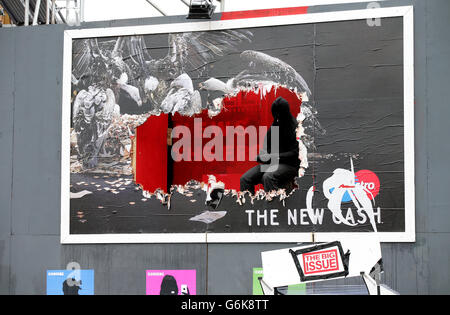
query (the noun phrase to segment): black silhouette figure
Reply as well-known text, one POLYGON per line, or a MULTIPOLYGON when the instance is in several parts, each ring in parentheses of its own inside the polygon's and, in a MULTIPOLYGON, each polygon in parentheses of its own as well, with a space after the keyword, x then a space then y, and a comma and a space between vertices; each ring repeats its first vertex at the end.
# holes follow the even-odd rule
POLYGON ((271 109, 274 120, 265 137, 264 141, 264 145, 257 158, 259 164, 246 172, 240 179, 240 191, 248 191, 254 194, 254 186, 258 184, 263 184, 265 192, 268 192, 282 188, 286 189, 289 188, 298 172, 300 161, 298 157, 299 153, 298 142, 296 138, 296 129, 298 125, 297 121, 290 111, 289 103, 283 97, 278 97, 272 104, 271 109), (279 129, 278 152, 272 152, 276 146, 272 145, 271 134, 275 127, 279 129), (263 164, 268 164, 277 165, 275 170, 266 169, 261 168, 263 164))
POLYGON ((71 278, 67 278, 63 283, 63 291, 64 295, 79 295, 79 290, 81 290, 81 286, 82 282, 81 280, 77 281, 76 280, 75 278, 69 279, 71 278), (69 282, 69 281, 71 281, 70 285, 69 282))
POLYGON ((171 275, 165 275, 163 279, 161 284, 160 295, 178 295, 178 287, 176 279, 171 275))

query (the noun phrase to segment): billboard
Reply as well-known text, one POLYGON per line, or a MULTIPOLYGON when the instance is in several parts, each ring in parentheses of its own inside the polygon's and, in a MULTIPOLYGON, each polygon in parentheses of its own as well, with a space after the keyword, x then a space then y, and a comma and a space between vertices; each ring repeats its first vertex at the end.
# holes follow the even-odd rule
POLYGON ((65 34, 63 100, 62 167, 62 220, 61 239, 63 243, 154 242, 274 242, 319 241, 378 232, 382 241, 414 241, 413 19, 411 6, 385 9, 375 9, 171 24, 113 28, 69 30, 65 34), (374 19, 380 19, 380 23, 368 23, 374 19))

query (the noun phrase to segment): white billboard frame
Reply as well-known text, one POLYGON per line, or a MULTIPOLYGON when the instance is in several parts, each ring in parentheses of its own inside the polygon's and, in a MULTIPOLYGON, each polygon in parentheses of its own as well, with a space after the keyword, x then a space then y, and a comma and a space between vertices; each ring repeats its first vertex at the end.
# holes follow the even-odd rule
POLYGON ((62 244, 115 243, 282 243, 305 242, 326 242, 334 240, 337 233, 340 239, 355 238, 367 232, 341 232, 265 233, 188 233, 92 234, 70 234, 70 136, 72 49, 72 40, 83 38, 154 34, 232 29, 314 23, 367 19, 372 20, 380 18, 403 17, 403 54, 404 76, 404 131, 405 193, 405 232, 379 232, 378 236, 381 242, 415 242, 415 180, 414 137, 414 29, 413 6, 397 7, 301 14, 297 15, 263 17, 259 18, 208 21, 104 28, 76 29, 66 30, 64 34, 62 113, 61 166, 61 236, 60 240, 62 244))

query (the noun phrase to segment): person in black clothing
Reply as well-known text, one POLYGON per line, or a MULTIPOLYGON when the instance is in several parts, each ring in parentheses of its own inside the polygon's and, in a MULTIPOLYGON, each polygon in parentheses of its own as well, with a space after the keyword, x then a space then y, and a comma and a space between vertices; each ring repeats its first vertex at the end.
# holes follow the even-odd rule
POLYGON ((272 104, 271 109, 274 120, 265 137, 264 144, 262 149, 257 157, 258 165, 250 169, 240 177, 240 191, 248 191, 254 194, 254 186, 258 184, 262 183, 266 192, 288 187, 298 173, 300 162, 298 157, 299 153, 298 143, 296 137, 296 130, 298 123, 291 113, 289 104, 283 97, 278 97, 272 104), (272 141, 278 141, 278 147, 276 144, 272 145, 272 141), (278 138, 276 136, 278 129, 278 138), (275 137, 271 136, 273 132, 275 137))
POLYGON ((170 275, 165 275, 163 279, 161 284, 160 295, 178 295, 178 285, 176 280, 174 276, 170 275))
POLYGON ((63 294, 66 295, 79 295, 79 290, 81 290, 81 287, 80 287, 82 283, 81 280, 77 282, 75 278, 70 279, 71 281, 71 283, 69 283, 69 278, 67 278, 63 283, 63 294))

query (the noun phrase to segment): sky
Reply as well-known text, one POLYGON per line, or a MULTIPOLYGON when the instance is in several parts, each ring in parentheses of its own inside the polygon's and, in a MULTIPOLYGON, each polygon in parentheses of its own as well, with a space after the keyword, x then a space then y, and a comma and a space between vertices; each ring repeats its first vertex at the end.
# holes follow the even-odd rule
MULTIPOLYGON (((160 16, 163 15, 145 0, 84 0, 84 22, 95 21, 122 19, 160 16)), ((374 2, 376 1, 358 0, 266 0, 225 0, 225 11, 233 11, 259 9, 264 9, 278 7, 287 7, 306 6, 339 3, 362 2, 374 2)), ((149 0, 167 15, 187 15, 188 11, 188 7, 180 0, 149 0)), ((213 0, 216 5, 216 12, 220 12, 220 4, 217 0, 213 0)), ((189 0, 184 1, 189 3, 189 0)), ((66 1, 59 1, 64 3, 66 1)))

